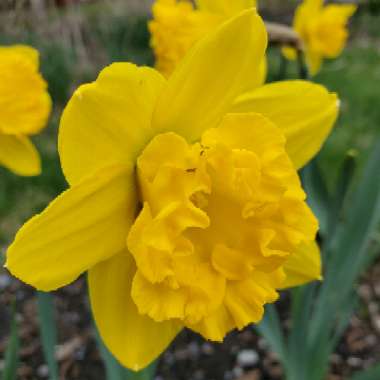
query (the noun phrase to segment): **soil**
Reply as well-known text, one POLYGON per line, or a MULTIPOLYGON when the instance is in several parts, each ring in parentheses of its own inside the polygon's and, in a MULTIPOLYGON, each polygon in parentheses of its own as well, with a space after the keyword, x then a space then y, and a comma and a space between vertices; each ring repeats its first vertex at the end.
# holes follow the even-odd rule
MULTIPOLYGON (((242 331, 229 334, 223 344, 215 344, 207 342, 199 336, 187 330, 181 333, 172 344, 170 348, 162 357, 158 366, 156 380, 283 380, 283 371, 276 355, 272 352, 263 338, 258 335, 251 326, 242 331)), ((60 380, 96 380, 105 379, 104 369, 93 333, 85 280, 82 278, 71 285, 55 293, 54 297, 59 344, 56 351, 56 357, 59 362, 60 380)), ((335 352, 332 356, 329 380, 347 380, 351 374, 360 369, 367 368, 380 361, 380 260, 362 279, 357 289, 361 302, 359 310, 351 319, 350 324, 335 352)), ((40 340, 34 291, 3 272, 0 276, 0 369, 3 363, 9 329, 10 305, 13 299, 17 300, 17 317, 21 340, 20 363, 17 380, 48 379, 48 369, 43 356, 40 340)), ((285 295, 285 301, 279 303, 283 316, 287 314, 287 304, 285 295)), ((286 326, 289 322, 286 317, 282 320, 286 326)))

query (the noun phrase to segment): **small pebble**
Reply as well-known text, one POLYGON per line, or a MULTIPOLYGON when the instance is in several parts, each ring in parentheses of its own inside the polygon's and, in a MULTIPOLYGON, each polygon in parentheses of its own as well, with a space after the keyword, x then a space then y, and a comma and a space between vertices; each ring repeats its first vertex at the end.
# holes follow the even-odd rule
POLYGON ((250 350, 246 349, 248 350, 243 350, 238 354, 237 359, 237 363, 242 367, 251 367, 255 366, 258 362, 259 361, 259 357, 258 353, 254 350, 250 350))
POLYGON ((7 274, 5 273, 0 275, 0 290, 4 290, 5 289, 10 285, 11 281, 11 277, 7 274))
POLYGON ((37 370, 37 373, 39 377, 46 378, 49 376, 49 370, 47 365, 45 364, 41 365, 40 365, 37 370))
POLYGON ((202 352, 207 355, 213 355, 214 353, 214 347, 210 344, 206 342, 202 345, 202 352))
POLYGON ((192 358, 196 358, 198 357, 200 353, 200 349, 198 343, 196 342, 191 342, 188 346, 188 350, 190 355, 192 358))
POLYGON ((268 348, 268 344, 266 340, 264 338, 260 338, 258 341, 258 347, 262 350, 266 350, 268 348))
POLYGON ((233 374, 236 378, 240 378, 244 373, 243 369, 239 367, 235 367, 233 370, 233 374))
POLYGON ((349 357, 347 360, 347 364, 352 367, 356 367, 357 368, 361 366, 363 361, 362 360, 362 359, 355 357, 349 357))

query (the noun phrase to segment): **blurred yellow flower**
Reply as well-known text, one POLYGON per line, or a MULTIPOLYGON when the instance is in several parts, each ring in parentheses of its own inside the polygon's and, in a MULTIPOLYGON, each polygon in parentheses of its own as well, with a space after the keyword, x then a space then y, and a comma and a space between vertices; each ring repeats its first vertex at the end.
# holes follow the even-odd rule
POLYGON ((0 47, 0 164, 6 167, 15 173, 20 175, 31 176, 40 174, 40 159, 37 151, 28 136, 39 133, 46 125, 51 108, 51 101, 47 89, 47 84, 39 73, 39 56, 37 51, 30 47, 21 45, 6 47, 0 47))
MULTIPOLYGON (((294 30, 298 33, 302 40, 304 45, 306 62, 312 75, 318 74, 324 58, 335 58, 339 56, 344 48, 348 37, 348 31, 347 27, 348 19, 353 15, 357 8, 357 6, 350 4, 329 4, 324 6, 324 0, 304 0, 302 4, 297 8, 294 19, 293 26, 294 30)), ((296 53, 293 48, 283 48, 285 56, 289 59, 296 59, 296 53)))
MULTIPOLYGON (((154 51, 156 60, 156 68, 167 77, 172 73, 177 65, 184 57, 190 48, 200 39, 219 25, 235 15, 246 9, 254 8, 256 5, 256 0, 196 0, 196 8, 191 0, 157 0, 153 6, 153 20, 149 22, 149 29, 151 33, 151 45, 154 51)), ((265 82, 267 72, 266 59, 263 59, 263 63, 260 67, 260 76, 255 78, 260 81, 253 83, 252 80, 247 83, 247 88, 255 88, 265 82)))
POLYGON ((182 328, 188 327, 212 340, 220 341, 231 330, 262 319, 265 304, 278 299, 278 289, 321 278, 320 252, 314 241, 318 223, 307 205, 296 170, 314 156, 327 136, 337 117, 337 97, 322 86, 300 81, 271 84, 240 96, 243 85, 258 67, 265 53, 267 36, 263 22, 254 10, 247 10, 220 26, 195 45, 167 81, 157 70, 125 63, 116 63, 103 70, 95 82, 81 86, 69 102, 62 117, 59 134, 59 147, 62 169, 71 187, 21 228, 7 253, 7 267, 15 276, 41 290, 49 291, 66 285, 88 270, 91 305, 98 328, 105 343, 122 364, 135 370, 145 367, 159 355, 182 328))

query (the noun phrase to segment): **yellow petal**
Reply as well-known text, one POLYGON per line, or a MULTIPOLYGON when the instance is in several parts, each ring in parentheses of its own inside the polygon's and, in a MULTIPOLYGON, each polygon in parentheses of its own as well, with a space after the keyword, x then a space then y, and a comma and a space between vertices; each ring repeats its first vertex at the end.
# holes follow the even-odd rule
POLYGON ((152 8, 153 20, 150 21, 148 26, 151 35, 151 39, 150 43, 154 51, 155 57, 155 67, 168 78, 171 75, 175 68, 193 45, 225 20, 225 16, 220 14, 196 10, 190 1, 164 0, 156 0, 152 8))
POLYGON ((41 167, 40 158, 38 152, 30 140, 24 136, 18 136, 8 135, 0 133, 0 164, 8 168, 16 174, 26 176, 33 176, 41 174, 41 167))
POLYGON ((329 93, 323 86, 303 81, 285 81, 266 85, 251 92, 245 94, 239 97, 232 108, 232 112, 255 112, 263 114, 278 126, 285 134, 287 141, 287 152, 297 168, 301 168, 311 159, 316 155, 327 138, 338 116, 339 104, 336 94, 329 93))
POLYGON ((287 288, 302 285, 308 282, 322 279, 321 274, 321 256, 318 244, 314 241, 306 243, 303 243, 294 254, 291 255, 284 265, 284 268, 286 276, 286 280, 282 287, 287 288))
POLYGON ((173 131, 181 135, 191 142, 198 140, 204 130, 216 126, 231 105, 234 100, 241 92, 253 75, 261 75, 259 66, 262 61, 267 43, 267 34, 262 20, 253 9, 242 13, 233 19, 223 24, 194 46, 170 78, 166 89, 159 99, 153 120, 154 128, 160 132, 173 131))
POLYGON ((188 325, 189 328, 199 333, 206 339, 214 341, 222 341, 226 334, 235 328, 241 329, 250 324, 259 322, 262 318, 264 313, 264 305, 267 303, 272 303, 277 300, 278 294, 276 290, 284 281, 284 275, 283 270, 279 269, 270 273, 255 271, 251 274, 251 278, 241 281, 234 281, 228 282, 224 302, 216 311, 205 318, 199 323, 192 325, 188 325))
POLYGON ((47 90, 47 84, 38 71, 38 53, 34 49, 23 46, 16 45, 16 47, 0 47, 0 71, 1 75, 0 88, 0 132, 8 134, 35 134, 45 127, 51 110, 51 100, 47 90))
POLYGON ((305 25, 309 24, 311 20, 315 18, 319 14, 323 7, 324 0, 304 0, 302 4, 296 8, 293 24, 294 29, 300 34, 302 38, 305 36, 305 25))
POLYGON ((197 6, 198 4, 199 9, 204 10, 211 12, 221 13, 230 17, 244 10, 249 8, 256 7, 256 0, 196 0, 197 6))
POLYGON ((3 54, 16 54, 21 55, 30 61, 34 65, 36 69, 39 67, 39 51, 34 48, 30 46, 26 45, 19 44, 19 45, 4 46, 0 46, 0 56, 3 52, 3 54))
POLYGON ((297 58, 297 50, 295 48, 287 46, 284 46, 281 50, 285 58, 289 60, 296 60, 297 58))
POLYGON ((132 256, 125 251, 107 261, 98 264, 89 271, 89 285, 91 304, 95 320, 101 336, 108 348, 123 365, 133 370, 138 370, 147 366, 163 352, 183 326, 177 321, 156 322, 146 316, 139 314, 135 305, 131 298, 131 285, 136 269, 132 256))
POLYGON ((305 53, 305 57, 308 68, 311 76, 315 76, 321 69, 323 61, 323 57, 322 54, 316 51, 313 51, 307 48, 306 47, 305 53))
POLYGON ((13 275, 38 289, 46 291, 54 290, 71 282, 86 270, 100 261, 104 260, 119 252, 126 246, 125 240, 136 211, 137 203, 134 184, 132 178, 133 172, 132 168, 118 167, 106 168, 66 191, 55 200, 40 214, 34 217, 22 227, 16 236, 14 243, 8 249, 6 266, 13 275))
POLYGON ((100 74, 96 82, 81 86, 75 93, 65 109, 61 122, 59 134, 59 150, 63 171, 69 183, 73 184, 78 182, 82 177, 103 167, 111 164, 128 163, 134 162, 142 149, 153 135, 151 124, 152 113, 156 103, 156 99, 165 81, 159 73, 152 69, 145 67, 139 68, 133 64, 125 63, 116 63, 104 69, 100 74))

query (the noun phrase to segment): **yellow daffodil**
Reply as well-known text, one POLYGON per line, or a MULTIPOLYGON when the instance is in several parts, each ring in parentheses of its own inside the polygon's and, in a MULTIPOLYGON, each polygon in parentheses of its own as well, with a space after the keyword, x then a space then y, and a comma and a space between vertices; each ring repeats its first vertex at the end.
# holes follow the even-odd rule
POLYGON ((28 136, 39 133, 46 125, 51 108, 51 101, 47 89, 47 84, 39 73, 39 59, 38 52, 31 47, 20 45, 6 47, 0 47, 0 164, 6 167, 15 173, 20 175, 31 176, 40 174, 40 159, 37 151, 28 136))
MULTIPOLYGON (((195 8, 191 0, 156 0, 153 9, 153 20, 149 23, 149 27, 151 34, 151 45, 154 51, 156 60, 156 68, 167 77, 172 73, 177 65, 184 57, 190 48, 200 39, 219 25, 242 11, 256 6, 256 0, 195 0, 196 6, 195 8)), ((254 88, 264 83, 266 78, 267 70, 266 59, 263 59, 260 69, 260 76, 253 76, 257 81, 249 80, 247 84, 248 89, 254 88)))
MULTIPOLYGON (((297 8, 294 19, 293 26, 294 30, 298 33, 303 42, 304 46, 306 59, 311 75, 315 75, 320 69, 324 58, 335 58, 339 56, 344 48, 348 37, 347 23, 349 18, 353 15, 357 8, 354 4, 329 4, 324 6, 324 0, 304 0, 302 4, 297 8)), ((289 59, 296 59, 296 53, 293 48, 284 48, 284 54, 289 59)))
POLYGON ((59 134, 59 147, 62 169, 71 187, 21 228, 7 253, 7 268, 17 277, 38 289, 49 291, 67 285, 87 270, 92 309, 100 334, 108 347, 121 363, 135 370, 145 367, 162 352, 182 328, 187 327, 212 340, 221 341, 230 330, 243 327, 262 318, 264 305, 278 299, 278 289, 321 278, 319 250, 314 241, 318 223, 308 207, 296 170, 316 154, 337 118, 337 97, 321 86, 302 81, 284 82, 265 86, 239 97, 242 88, 258 67, 265 53, 267 37, 263 22, 254 10, 247 10, 223 24, 195 45, 168 80, 155 70, 126 63, 116 63, 103 70, 95 82, 81 86, 69 102, 62 117, 59 134))

